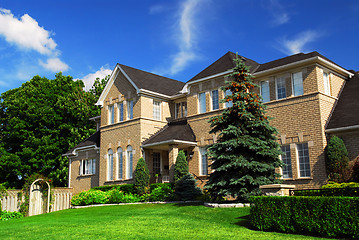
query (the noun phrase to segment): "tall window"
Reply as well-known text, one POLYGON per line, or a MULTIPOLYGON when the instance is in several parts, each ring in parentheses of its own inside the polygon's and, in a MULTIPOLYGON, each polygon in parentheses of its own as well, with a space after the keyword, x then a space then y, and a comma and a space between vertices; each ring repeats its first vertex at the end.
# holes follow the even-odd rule
POLYGON ((114 150, 110 149, 108 151, 108 167, 107 180, 113 180, 113 151, 114 150))
POLYGON ((287 98, 286 97, 286 83, 284 78, 283 77, 279 77, 276 79, 276 83, 277 99, 287 98))
POLYGON ((299 176, 302 177, 309 177, 311 176, 310 169, 310 165, 309 154, 308 145, 307 143, 303 143, 301 144, 297 144, 297 150, 299 166, 299 176))
POLYGON ((110 105, 112 106, 108 106, 108 116, 109 124, 113 124, 114 122, 114 105, 110 105))
POLYGON ((117 158, 118 162, 117 164, 118 168, 118 179, 123 179, 123 152, 121 147, 120 146, 117 150, 117 156, 118 160, 117 158))
POLYGON ((118 114, 119 114, 118 118, 120 122, 124 120, 124 107, 123 103, 118 103, 118 114))
POLYGON ((291 157, 290 146, 288 145, 284 145, 286 146, 281 146, 281 150, 283 153, 281 156, 281 160, 283 161, 284 165, 282 169, 282 172, 283 178, 292 178, 292 172, 291 157))
POLYGON ((161 120, 161 102, 159 101, 155 101, 154 99, 153 104, 153 118, 156 120, 161 120))
POLYGON ((293 90, 294 96, 296 96, 303 95, 304 93, 303 87, 303 83, 302 72, 292 73, 293 85, 293 90))
POLYGON ((187 102, 183 102, 179 103, 176 103, 175 106, 175 117, 176 119, 186 117, 187 115, 187 102))
POLYGON ((127 148, 127 158, 126 156, 127 165, 126 163, 127 169, 126 167, 127 173, 127 177, 128 179, 132 179, 133 177, 133 155, 132 148, 133 147, 129 146, 127 148))
POLYGON ((324 93, 330 95, 330 86, 329 73, 325 72, 323 72, 324 88, 324 93))
POLYGON ((129 101, 127 103, 127 119, 133 119, 133 100, 129 101))
POLYGON ((212 110, 216 110, 219 109, 219 99, 218 90, 213 90, 211 91, 212 105, 212 110))
MULTIPOLYGON (((233 106, 233 102, 231 101, 227 102, 226 103, 226 108, 232 107, 233 106)), ((232 93, 229 89, 225 91, 225 96, 232 95, 232 93)))
POLYGON ((266 103, 264 102, 269 102, 270 100, 269 82, 270 81, 262 81, 260 84, 260 93, 262 97, 263 102, 266 103))
POLYGON ((161 169, 160 168, 160 153, 158 152, 153 152, 153 171, 155 174, 159 174, 161 169))
POLYGON ((203 113, 207 111, 206 106, 206 93, 204 92, 200 93, 199 93, 198 97, 199 101, 199 113, 203 113))
POLYGON ((200 147, 199 149, 200 157, 200 167, 201 165, 200 171, 200 175, 208 175, 208 166, 206 153, 206 149, 204 147, 200 147))
POLYGON ((80 175, 86 175, 95 174, 96 172, 96 159, 89 159, 85 160, 82 160, 80 164, 81 164, 80 169, 80 175))

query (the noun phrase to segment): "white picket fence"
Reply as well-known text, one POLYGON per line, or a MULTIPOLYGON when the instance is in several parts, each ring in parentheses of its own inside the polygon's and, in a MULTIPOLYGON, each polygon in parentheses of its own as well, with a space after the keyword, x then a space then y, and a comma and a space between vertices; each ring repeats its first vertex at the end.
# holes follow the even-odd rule
MULTIPOLYGON (((55 188, 53 189, 52 190, 54 199, 50 207, 50 212, 52 212, 67 209, 71 207, 70 200, 71 202, 72 194, 72 189, 70 188, 55 188)), ((1 201, 2 210, 11 211, 19 211, 18 194, 21 190, 8 190, 7 193, 8 196, 4 197, 1 201)))

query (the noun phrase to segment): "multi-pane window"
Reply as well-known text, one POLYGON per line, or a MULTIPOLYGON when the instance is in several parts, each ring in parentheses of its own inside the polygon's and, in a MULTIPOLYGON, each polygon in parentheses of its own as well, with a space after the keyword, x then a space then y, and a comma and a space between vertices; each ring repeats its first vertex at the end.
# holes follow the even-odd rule
POLYGON ((325 72, 323 72, 324 88, 324 93, 330 95, 330 84, 329 77, 329 73, 325 72))
POLYGON ((293 87, 293 92, 294 96, 296 96, 303 95, 304 93, 303 87, 303 83, 302 72, 292 73, 293 87))
POLYGON ((123 152, 121 147, 120 146, 117 150, 118 164, 117 162, 118 170, 118 179, 123 179, 123 152))
POLYGON ((308 143, 303 143, 301 144, 297 144, 297 149, 299 168, 299 177, 310 177, 311 175, 310 167, 309 152, 308 147, 308 143))
POLYGON ((96 172, 96 159, 89 159, 87 160, 82 160, 81 162, 80 171, 80 175, 86 175, 95 174, 96 172))
POLYGON ((282 77, 278 77, 276 80, 276 85, 277 99, 287 98, 286 97, 286 82, 284 78, 282 77))
POLYGON ((212 105, 212 110, 216 110, 219 109, 219 99, 218 90, 213 90, 211 91, 212 105))
POLYGON ((126 157, 127 165, 126 163, 127 167, 127 177, 128 179, 132 179, 133 177, 133 153, 132 148, 133 147, 129 146, 127 148, 127 159, 126 157))
POLYGON ((204 147, 200 147, 199 149, 200 157, 200 175, 208 175, 208 165, 206 153, 206 149, 204 147))
POLYGON ((269 102, 270 100, 269 82, 270 81, 262 81, 260 84, 260 93, 262 97, 263 102, 266 103, 264 102, 269 102))
MULTIPOLYGON (((227 102, 226 103, 226 108, 232 107, 233 106, 233 102, 231 101, 227 102)), ((232 93, 229 89, 225 91, 225 96, 232 95, 232 93)))
POLYGON ((133 119, 133 100, 131 100, 127 102, 127 119, 133 119))
POLYGON ((110 149, 108 151, 108 165, 107 180, 113 180, 113 151, 114 150, 110 149))
POLYGON ((292 178, 292 172, 291 155, 290 146, 288 145, 283 145, 285 146, 281 146, 281 151, 284 153, 281 155, 281 159, 284 164, 282 168, 282 172, 283 178, 292 178))
POLYGON ((153 152, 153 171, 155 174, 159 174, 161 169, 160 168, 160 162, 161 158, 160 157, 160 153, 158 152, 153 152))
POLYGON ((187 102, 183 102, 179 103, 176 103, 175 106, 175 117, 176 119, 186 117, 187 115, 187 102))
POLYGON ((114 122, 114 105, 110 105, 109 107, 108 105, 108 116, 109 124, 113 124, 114 122))
POLYGON ((124 120, 124 104, 122 103, 118 103, 118 114, 119 114, 118 118, 120 122, 124 120))
POLYGON ((199 93, 198 97, 199 101, 199 113, 203 113, 207 111, 206 106, 206 93, 204 92, 200 93, 199 93))
POLYGON ((159 101, 155 101, 154 99, 153 104, 153 118, 156 120, 161 120, 161 102, 159 101))

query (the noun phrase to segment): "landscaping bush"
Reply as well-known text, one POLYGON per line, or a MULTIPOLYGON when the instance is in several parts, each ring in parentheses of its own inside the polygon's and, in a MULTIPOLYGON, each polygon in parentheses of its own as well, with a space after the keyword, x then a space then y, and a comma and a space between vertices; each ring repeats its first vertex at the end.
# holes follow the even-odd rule
POLYGON ((107 192, 108 198, 108 203, 129 203, 138 202, 141 200, 135 195, 130 193, 126 193, 126 195, 124 192, 114 188, 114 189, 111 190, 107 192))
POLYGON ((174 196, 173 195, 174 191, 172 185, 170 184, 163 184, 161 185, 157 185, 157 187, 152 190, 149 196, 149 201, 165 201, 172 200, 174 196))
POLYGON ((250 198, 251 203, 250 216, 252 225, 259 230, 266 230, 290 233, 319 235, 327 237, 344 237, 359 238, 359 198, 345 197, 286 197, 264 196, 250 198))
POLYGON ((343 140, 336 136, 332 136, 329 141, 326 150, 326 156, 327 154, 326 161, 327 169, 329 176, 330 179, 337 182, 342 182, 345 180, 344 171, 345 171, 347 167, 349 162, 348 153, 345 145, 343 141, 343 140))
POLYGON ((344 188, 359 188, 359 183, 351 182, 347 183, 343 183, 329 182, 328 184, 321 186, 321 189, 327 189, 344 188))
POLYGON ((20 218, 24 216, 19 212, 13 212, 5 211, 5 210, 0 212, 0 221, 6 221, 12 219, 20 218))
POLYGON ((353 183, 355 182, 347 183, 341 183, 329 182, 329 184, 325 185, 322 186, 321 189, 299 190, 292 191, 294 192, 294 196, 340 196, 355 197, 359 197, 359 183, 353 183))
POLYGON ((149 170, 145 161, 143 158, 140 158, 137 163, 134 175, 134 181, 135 179, 134 188, 136 193, 140 195, 143 195, 148 189, 150 177, 149 172, 149 170))
POLYGON ((174 189, 174 183, 154 183, 150 185, 150 193, 155 189, 158 187, 162 187, 163 185, 167 185, 172 189, 174 189))
POLYGON ((108 203, 108 201, 107 192, 105 192, 98 190, 90 190, 88 191, 84 191, 80 193, 73 196, 71 200, 71 204, 77 206, 85 205, 98 204, 103 204, 108 203))
POLYGON ((189 168, 187 160, 185 154, 183 150, 179 151, 177 156, 176 161, 174 168, 174 181, 176 182, 181 179, 181 178, 189 173, 189 168))
POLYGON ((108 185, 95 187, 90 190, 99 190, 105 192, 109 191, 115 188, 122 191, 127 194, 128 193, 134 194, 134 185, 132 184, 123 184, 119 185, 108 185))
POLYGON ((202 195, 202 192, 200 188, 196 186, 196 181, 192 175, 193 174, 187 174, 177 181, 175 185, 175 195, 177 199, 177 200, 184 201, 193 200, 202 195))

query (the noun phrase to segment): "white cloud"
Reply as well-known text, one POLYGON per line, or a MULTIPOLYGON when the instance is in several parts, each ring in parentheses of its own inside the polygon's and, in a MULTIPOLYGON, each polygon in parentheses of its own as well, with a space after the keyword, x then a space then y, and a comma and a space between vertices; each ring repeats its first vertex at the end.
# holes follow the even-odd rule
POLYGON ((162 5, 153 5, 155 6, 151 6, 149 10, 149 13, 152 15, 157 14, 163 12, 166 8, 162 5))
MULTIPOLYGON (((286 11, 285 7, 277 0, 273 0, 269 1, 269 7, 268 7, 271 13, 273 18, 271 22, 273 26, 277 26, 282 25, 288 23, 290 19, 289 15, 286 11)), ((267 0, 266 3, 268 3, 267 0)))
POLYGON ((10 43, 15 45, 21 49, 29 50, 33 50, 43 55, 49 56, 46 63, 39 60, 39 64, 46 69, 54 72, 57 71, 66 71, 69 67, 66 63, 62 62, 58 57, 60 55, 60 51, 57 49, 57 45, 53 38, 51 38, 52 33, 39 26, 38 22, 30 16, 28 14, 24 14, 20 19, 16 17, 12 14, 10 10, 0 8, 0 35, 4 36, 5 40, 10 43))
POLYGON ((91 73, 81 78, 85 85, 85 90, 88 91, 92 86, 96 78, 98 78, 102 79, 108 75, 110 75, 112 72, 113 71, 106 66, 102 66, 99 70, 94 73, 91 73))
POLYGON ((279 39, 280 46, 279 50, 286 54, 290 54, 289 55, 307 51, 305 49, 305 48, 308 43, 316 41, 320 36, 321 34, 315 31, 309 30, 308 30, 297 35, 295 38, 291 39, 284 38, 280 40, 279 39))
POLYGON ((39 64, 44 67, 44 68, 53 72, 56 72, 65 71, 69 69, 69 67, 66 63, 62 62, 59 58, 48 58, 45 64, 42 60, 39 60, 39 64))
POLYGON ((273 24, 278 26, 279 25, 285 24, 285 23, 289 22, 289 15, 286 13, 281 13, 279 14, 275 14, 273 22, 273 24))
POLYGON ((169 74, 173 75, 181 71, 192 61, 197 58, 196 54, 194 50, 194 45, 196 38, 196 25, 197 23, 195 17, 198 9, 200 9, 198 6, 201 0, 186 0, 182 5, 179 14, 179 19, 178 24, 176 27, 175 39, 177 39, 177 43, 179 50, 177 53, 172 56, 172 61, 171 65, 169 69, 169 74))

